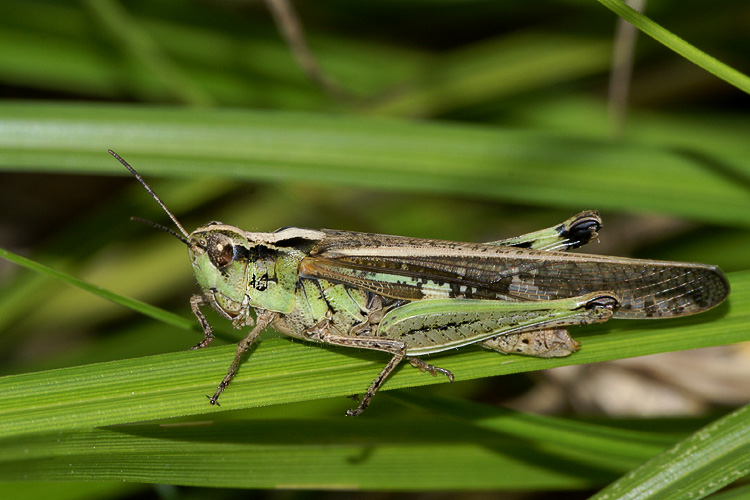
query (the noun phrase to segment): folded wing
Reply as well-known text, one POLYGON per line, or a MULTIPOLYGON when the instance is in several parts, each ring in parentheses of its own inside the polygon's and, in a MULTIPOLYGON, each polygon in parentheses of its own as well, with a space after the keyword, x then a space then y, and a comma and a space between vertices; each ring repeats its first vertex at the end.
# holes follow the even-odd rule
POLYGON ((301 262, 300 271, 302 276, 321 278, 362 288, 387 297, 405 300, 416 300, 428 298, 467 298, 518 301, 535 301, 568 298, 599 291, 612 291, 620 298, 621 304, 614 317, 627 318, 652 318, 688 315, 704 311, 722 302, 730 292, 728 282, 718 267, 699 264, 631 259, 594 255, 539 251, 485 244, 456 242, 327 230, 322 230, 326 235, 301 262))

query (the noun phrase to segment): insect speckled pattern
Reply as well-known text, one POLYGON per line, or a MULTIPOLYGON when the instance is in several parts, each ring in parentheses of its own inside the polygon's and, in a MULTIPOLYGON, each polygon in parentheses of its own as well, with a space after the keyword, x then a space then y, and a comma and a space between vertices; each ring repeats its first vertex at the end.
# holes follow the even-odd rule
POLYGON ((720 304, 729 294, 729 283, 720 269, 711 265, 566 253, 595 239, 602 223, 597 211, 584 211, 559 225, 517 237, 488 243, 467 243, 321 229, 283 228, 271 233, 248 232, 234 226, 212 221, 188 234, 151 188, 129 164, 110 149, 110 153, 135 176, 175 223, 181 234, 151 222, 184 242, 201 292, 190 299, 191 307, 204 332, 204 338, 194 349, 206 347, 213 338, 212 328, 200 308, 209 304, 237 328, 252 327, 239 344, 234 359, 210 401, 214 405, 237 371, 242 356, 268 325, 289 336, 311 342, 384 351, 392 357, 367 390, 357 407, 346 412, 351 416, 360 415, 392 371, 405 359, 422 371, 454 378, 452 372, 429 364, 416 357, 475 343, 499 352, 551 358, 570 355, 581 346, 570 336, 566 327, 603 322, 611 318, 644 319, 676 317, 700 313, 720 304))

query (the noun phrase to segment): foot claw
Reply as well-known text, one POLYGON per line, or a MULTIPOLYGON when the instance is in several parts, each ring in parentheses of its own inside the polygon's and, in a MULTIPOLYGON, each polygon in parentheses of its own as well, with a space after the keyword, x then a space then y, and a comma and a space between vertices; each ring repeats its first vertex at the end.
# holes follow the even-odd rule
POLYGON ((355 417, 361 414, 363 410, 364 409, 357 408, 355 409, 351 409, 347 410, 346 415, 347 416, 351 417, 355 417))

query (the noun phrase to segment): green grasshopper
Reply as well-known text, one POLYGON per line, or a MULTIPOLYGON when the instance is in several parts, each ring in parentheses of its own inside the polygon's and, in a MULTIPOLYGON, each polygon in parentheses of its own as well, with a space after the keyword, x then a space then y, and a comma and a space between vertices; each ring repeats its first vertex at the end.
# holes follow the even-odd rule
POLYGON ((247 232, 237 227, 212 221, 189 234, 138 173, 112 150, 108 151, 134 175, 173 221, 181 234, 154 223, 150 223, 185 242, 200 292, 190 298, 191 308, 203 328, 204 339, 192 349, 205 348, 213 339, 212 329, 200 307, 210 305, 237 328, 253 327, 238 345, 234 360, 210 401, 213 406, 236 373, 243 355, 268 325, 291 337, 318 343, 375 350, 391 354, 391 358, 364 394, 357 408, 348 410, 349 417, 361 414, 392 371, 406 358, 416 368, 434 375, 441 373, 453 382, 453 373, 420 360, 421 356, 476 343, 499 352, 550 358, 570 355, 581 345, 569 336, 568 326, 605 322, 611 318, 664 318, 701 313, 721 303, 729 293, 729 283, 718 266, 566 253, 596 238, 602 222, 596 210, 583 212, 556 226, 510 239, 485 243, 466 243, 322 229, 287 227, 268 233, 247 232))

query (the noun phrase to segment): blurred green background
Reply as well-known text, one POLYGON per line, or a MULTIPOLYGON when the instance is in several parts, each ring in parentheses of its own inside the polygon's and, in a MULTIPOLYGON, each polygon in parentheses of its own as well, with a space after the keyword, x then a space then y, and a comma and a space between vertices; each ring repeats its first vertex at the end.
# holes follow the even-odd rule
MULTIPOLYGON (((712 328, 710 319, 732 318, 734 333, 748 338, 747 297, 750 263, 750 101, 747 94, 640 33, 634 48, 632 74, 612 72, 614 45, 628 48, 627 35, 615 36, 617 16, 596 1, 507 2, 438 0, 294 2, 318 71, 306 72, 265 3, 254 1, 84 1, 2 0, 0 14, 0 246, 110 290, 190 317, 188 299, 196 290, 184 248, 171 237, 128 219, 133 215, 169 225, 165 214, 106 150, 116 150, 144 176, 188 230, 214 219, 259 232, 284 226, 320 227, 469 241, 496 240, 553 225, 582 210, 599 209, 605 226, 587 252, 718 264, 731 276, 734 303, 685 327, 712 328), (624 100, 609 95, 611 82, 631 85, 624 100)), ((7 449, 44 449, 58 431, 4 443, 2 480, 37 479, 71 479, 77 470, 84 478, 135 482, 6 483, 15 498, 243 498, 248 490, 206 490, 183 485, 283 489, 256 494, 276 498, 307 497, 294 489, 437 490, 504 490, 513 498, 584 498, 720 413, 747 402, 740 389, 731 399, 704 399, 675 411, 659 406, 648 414, 691 414, 667 420, 607 416, 603 402, 586 405, 567 392, 578 384, 538 372, 379 394, 362 420, 343 421, 348 399, 289 396, 307 402, 222 412, 212 416, 229 425, 214 437, 218 441, 249 427, 269 425, 265 445, 281 447, 267 481, 254 472, 209 481, 228 451, 221 447, 202 466, 200 450, 176 475, 140 475, 119 464, 146 459, 132 442, 97 476, 97 461, 78 447, 30 463, 7 449), (493 436, 487 449, 515 449, 496 466, 466 449, 484 441, 482 432, 461 427, 462 410, 446 416, 412 402, 435 396, 474 400, 478 412, 504 405, 532 412, 575 414, 586 425, 610 424, 626 432, 648 432, 642 453, 601 465, 602 458, 523 455, 524 443, 493 436), (283 450, 294 433, 322 436, 303 450, 314 464, 328 448, 354 445, 355 455, 317 476, 283 450), (392 471, 368 464, 368 455, 397 442, 392 471), (445 463, 431 475, 409 478, 409 465, 421 460, 445 463), (456 431, 461 446, 432 442, 427 428, 441 436, 456 431), (474 470, 473 460, 517 472, 474 470), (79 469, 66 470, 64 454, 77 456, 79 469)), ((0 373, 10 375, 174 352, 216 357, 222 366, 229 363, 231 349, 208 354, 184 353, 201 335, 161 323, 0 259, 0 373)), ((645 13, 665 28, 738 71, 749 72, 748 3, 726 0, 719 2, 649 2, 645 13)), ((581 338, 596 361, 625 355, 597 353, 596 343, 609 328, 592 328, 581 338)), ((741 383, 749 351, 740 347, 718 354, 739 364, 732 383, 741 383)), ((370 367, 358 380, 371 380, 381 359, 333 350, 370 367)), ((271 349, 308 348, 282 340, 268 340, 271 349)), ((235 342, 241 334, 223 325, 220 339, 235 342)), ((614 325, 614 333, 631 328, 662 329, 662 325, 614 325)), ((523 437, 539 447, 552 435, 553 421, 544 437, 523 437)), ((674 340, 647 352, 682 349, 674 340)), ((490 494, 443 494, 447 497, 482 498, 490 494)), ((208 388, 219 381, 213 374, 201 382, 208 388)), ((194 451, 190 442, 172 455, 194 451)), ((159 446, 149 456, 169 456, 159 446)), ((347 394, 345 387, 319 395, 347 394)), ((717 322, 716 334, 731 328, 717 322)), ((258 435, 239 435, 253 444, 258 435)), ((225 458, 237 467, 243 458, 225 458)))

